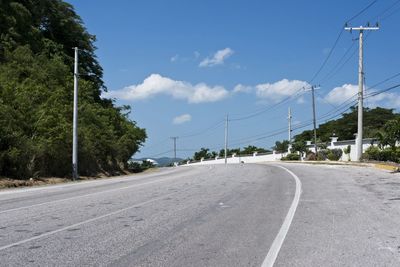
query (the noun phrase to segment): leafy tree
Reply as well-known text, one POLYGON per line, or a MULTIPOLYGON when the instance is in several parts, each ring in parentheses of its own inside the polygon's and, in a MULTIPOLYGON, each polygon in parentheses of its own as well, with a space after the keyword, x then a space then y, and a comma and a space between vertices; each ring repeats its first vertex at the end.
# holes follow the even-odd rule
POLYGON ((276 140, 275 145, 273 148, 276 152, 280 153, 284 153, 288 151, 289 143, 289 141, 287 140, 285 140, 281 142, 276 140))
POLYGON ((211 153, 210 155, 209 150, 208 148, 201 148, 200 151, 194 153, 193 159, 196 160, 201 160, 201 158, 207 159, 211 157, 211 153))
POLYGON ((308 150, 305 142, 301 141, 297 141, 292 144, 292 152, 297 152, 297 151, 301 153, 307 152, 308 150))
POLYGON ((397 118, 392 120, 387 121, 382 130, 384 130, 379 133, 378 137, 380 140, 383 146, 388 145, 393 149, 395 149, 396 145, 397 142, 400 141, 400 118, 397 118))
POLYGON ((255 152, 262 153, 267 153, 272 151, 268 150, 265 150, 267 149, 257 147, 255 146, 250 145, 248 146, 243 148, 243 151, 242 149, 241 154, 245 155, 252 154, 255 152))
POLYGON ((25 178, 41 176, 70 176, 71 169, 72 137, 73 52, 72 47, 77 46, 84 51, 80 55, 80 66, 79 97, 79 172, 83 175, 94 175, 100 172, 113 173, 127 167, 127 161, 140 147, 146 139, 146 132, 128 118, 130 110, 128 106, 116 107, 111 100, 101 98, 101 91, 105 90, 102 80, 102 70, 94 54, 95 48, 93 44, 95 38, 86 31, 81 20, 70 5, 60 0, 21 0, 17 1, 3 0, 0 4, 0 175, 15 178, 25 178))
MULTIPOLYGON (((354 139, 354 135, 357 131, 357 117, 358 111, 356 107, 352 107, 350 112, 346 113, 340 118, 336 120, 333 120, 320 124, 317 130, 318 139, 322 142, 329 142, 332 135, 335 134, 342 140, 350 140, 354 139)), ((387 109, 378 107, 374 109, 364 108, 364 138, 371 138, 376 137, 378 131, 383 128, 385 122, 399 117, 399 115, 394 113, 392 109, 387 109)), ((307 130, 295 136, 295 141, 307 141, 313 139, 313 130, 307 130)))

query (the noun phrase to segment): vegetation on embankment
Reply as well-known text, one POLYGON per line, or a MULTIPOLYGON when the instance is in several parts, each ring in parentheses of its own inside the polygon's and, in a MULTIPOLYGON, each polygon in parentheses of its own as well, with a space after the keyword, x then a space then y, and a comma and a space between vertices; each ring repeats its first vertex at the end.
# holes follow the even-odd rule
POLYGON ((95 36, 87 32, 82 21, 71 5, 60 0, 0 0, 0 177, 7 177, 15 179, 24 179, 42 177, 69 177, 71 172, 72 136, 73 76, 73 47, 80 47, 79 71, 80 75, 79 86, 79 155, 79 175, 89 176, 101 173, 115 174, 126 168, 128 159, 136 152, 146 139, 146 132, 127 117, 131 111, 129 106, 117 107, 112 100, 101 98, 101 93, 106 90, 102 79, 103 71, 95 55, 95 36))

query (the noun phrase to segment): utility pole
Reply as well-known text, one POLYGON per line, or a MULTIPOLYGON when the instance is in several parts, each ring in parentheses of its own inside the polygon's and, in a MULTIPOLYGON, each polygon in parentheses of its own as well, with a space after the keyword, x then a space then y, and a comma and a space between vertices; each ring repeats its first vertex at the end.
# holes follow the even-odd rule
POLYGON ((364 74, 363 69, 363 35, 364 31, 373 30, 379 30, 378 24, 376 27, 369 27, 369 25, 366 27, 361 26, 359 27, 345 27, 345 30, 352 31, 354 30, 359 31, 359 56, 358 79, 359 83, 358 98, 358 130, 356 142, 356 147, 357 145, 356 152, 357 150, 356 157, 356 161, 361 161, 363 149, 362 150, 363 134, 363 83, 364 79, 363 78, 364 74))
POLYGON ((74 46, 74 83, 73 104, 73 143, 72 164, 72 174, 73 180, 77 179, 78 177, 78 80, 79 76, 78 71, 78 48, 74 46))
POLYGON ((292 117, 291 113, 291 109, 289 106, 288 111, 288 140, 290 145, 291 143, 292 138, 291 135, 292 130, 291 127, 291 121, 292 117))
POLYGON ((225 164, 227 164, 227 150, 228 140, 227 142, 228 136, 228 114, 226 115, 225 128, 225 139, 224 152, 225 164))
POLYGON ((290 151, 288 151, 290 154, 292 139, 291 135, 292 131, 291 123, 292 117, 291 112, 291 108, 289 106, 288 111, 288 136, 289 146, 288 150, 290 151))
POLYGON ((177 157, 176 154, 176 141, 178 138, 176 135, 175 137, 171 137, 172 140, 173 138, 174 146, 174 162, 175 162, 177 157))
POLYGON ((314 87, 316 86, 311 86, 312 96, 313 114, 313 122, 314 140, 314 145, 315 155, 317 155, 317 140, 316 123, 316 118, 315 101, 315 92, 314 92, 316 88, 314 87))

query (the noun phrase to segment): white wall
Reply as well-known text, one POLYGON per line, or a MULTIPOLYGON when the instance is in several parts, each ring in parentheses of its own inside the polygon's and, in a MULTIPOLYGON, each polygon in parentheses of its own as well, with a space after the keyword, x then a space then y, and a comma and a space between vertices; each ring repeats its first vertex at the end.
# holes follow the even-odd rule
MULTIPOLYGON (((356 149, 357 149, 355 144, 351 144, 350 147, 350 153, 345 155, 344 150, 348 148, 348 144, 334 144, 330 143, 332 144, 326 148, 331 149, 341 149, 343 152, 342 156, 340 160, 341 161, 352 161, 356 160, 356 153, 357 153, 356 149)), ((363 143, 363 152, 364 152, 371 146, 373 146, 369 143, 363 143)))
MULTIPOLYGON (((249 163, 253 163, 271 161, 280 161, 281 158, 287 154, 288 153, 282 153, 284 154, 278 153, 273 153, 275 154, 262 155, 250 156, 238 157, 240 156, 231 157, 227 158, 227 163, 229 164, 242 163, 240 162, 249 163)), ((201 162, 196 162, 188 164, 190 165, 201 165, 220 164, 224 164, 226 159, 222 158, 218 158, 220 159, 205 160, 201 162)))
MULTIPOLYGON (((253 163, 273 161, 280 161, 282 157, 286 156, 288 153, 271 153, 273 154, 246 156, 242 157, 238 156, 230 157, 226 160, 228 164, 235 164, 243 162, 246 163, 253 163)), ((345 154, 344 151, 340 160, 341 161, 354 161, 356 158, 356 146, 354 140, 339 142, 335 138, 335 142, 331 142, 327 149, 341 149, 343 152, 348 146, 350 143, 350 154, 345 154)), ((201 165, 220 164, 224 164, 225 162, 224 158, 218 158, 220 159, 205 160, 182 165, 182 166, 189 165, 201 165)), ((363 143, 363 152, 371 146, 370 140, 366 139, 363 143)))

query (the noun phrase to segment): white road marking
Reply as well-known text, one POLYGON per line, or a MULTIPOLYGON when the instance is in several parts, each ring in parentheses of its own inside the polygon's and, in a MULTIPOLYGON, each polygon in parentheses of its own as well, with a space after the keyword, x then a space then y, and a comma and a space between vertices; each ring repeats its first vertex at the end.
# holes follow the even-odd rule
POLYGON ((0 211, 0 215, 1 214, 9 212, 16 211, 29 208, 51 204, 65 201, 75 199, 106 193, 132 188, 146 185, 165 181, 177 179, 183 177, 181 176, 172 176, 174 177, 164 178, 148 182, 122 187, 117 188, 108 190, 100 191, 83 195, 82 195, 66 198, 50 201, 40 203, 16 208, 4 210, 0 211))
POLYGON ((293 219, 299 202, 302 189, 301 190, 302 185, 300 179, 293 172, 286 168, 282 166, 277 165, 277 167, 283 169, 289 173, 295 179, 296 185, 295 195, 289 210, 281 227, 270 248, 267 255, 262 264, 262 267, 272 267, 274 264, 281 248, 289 229, 293 219))
POLYGON ((79 226, 99 220, 110 216, 115 215, 134 208, 140 205, 143 205, 163 199, 166 197, 176 194, 180 193, 178 192, 174 192, 163 196, 146 201, 140 203, 136 203, 136 204, 119 210, 106 214, 90 219, 71 225, 55 230, 41 234, 41 235, 36 236, 26 239, 7 245, 0 247, 0 251, 19 245, 25 244, 26 243, 32 241, 48 236, 79 226))
POLYGON ((29 188, 5 189, 0 190, 0 196, 9 195, 9 194, 26 193, 37 191, 48 190, 54 190, 63 189, 69 187, 82 185, 103 185, 121 182, 138 180, 142 179, 155 177, 171 173, 173 171, 162 171, 164 172, 159 172, 147 174, 140 174, 137 176, 133 175, 125 177, 112 178, 108 178, 96 180, 80 181, 70 182, 63 184, 36 186, 29 188))

